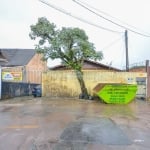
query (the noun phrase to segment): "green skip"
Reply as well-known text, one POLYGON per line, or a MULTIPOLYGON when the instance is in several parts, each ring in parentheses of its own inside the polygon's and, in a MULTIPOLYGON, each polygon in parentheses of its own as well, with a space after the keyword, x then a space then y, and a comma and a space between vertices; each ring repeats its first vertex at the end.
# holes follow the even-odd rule
POLYGON ((130 102, 135 98, 137 89, 137 85, 131 84, 99 84, 99 89, 96 93, 99 97, 101 99, 105 102, 107 103, 116 104, 126 104, 130 102))

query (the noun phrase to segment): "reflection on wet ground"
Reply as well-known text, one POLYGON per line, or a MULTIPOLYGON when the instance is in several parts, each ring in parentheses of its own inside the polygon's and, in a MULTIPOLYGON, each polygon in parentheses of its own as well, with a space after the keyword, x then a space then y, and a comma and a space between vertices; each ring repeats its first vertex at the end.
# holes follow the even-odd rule
POLYGON ((99 101, 81 100, 77 99, 47 98, 42 98, 22 97, 0 102, 0 150, 43 150, 108 150, 121 150, 119 149, 128 150, 138 150, 150 150, 150 104, 148 101, 138 100, 133 100, 130 104, 124 105, 105 104, 99 101))

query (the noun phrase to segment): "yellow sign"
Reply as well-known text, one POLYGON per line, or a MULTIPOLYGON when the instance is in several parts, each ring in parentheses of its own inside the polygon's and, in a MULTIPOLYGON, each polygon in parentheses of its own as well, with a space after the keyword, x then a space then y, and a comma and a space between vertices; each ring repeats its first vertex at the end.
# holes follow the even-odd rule
POLYGON ((5 81, 22 81, 22 72, 2 72, 2 80, 5 81))

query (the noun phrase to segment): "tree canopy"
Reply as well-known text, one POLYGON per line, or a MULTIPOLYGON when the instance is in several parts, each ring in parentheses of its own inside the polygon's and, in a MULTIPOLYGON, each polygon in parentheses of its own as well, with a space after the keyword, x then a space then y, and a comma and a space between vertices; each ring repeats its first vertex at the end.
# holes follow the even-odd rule
POLYGON ((100 60, 104 57, 101 51, 96 51, 93 43, 89 42, 88 37, 83 29, 75 28, 67 27, 69 28, 63 27, 61 29, 57 29, 55 24, 54 23, 50 23, 45 17, 41 17, 35 25, 31 25, 31 31, 29 35, 30 35, 31 39, 36 40, 38 40, 38 43, 35 48, 37 52, 43 54, 43 60, 47 60, 49 58, 53 59, 57 59, 57 58, 61 59, 63 64, 68 67, 76 71, 78 80, 79 80, 81 86, 82 94, 83 92, 87 94, 86 91, 83 91, 85 85, 83 85, 84 83, 82 75, 82 67, 85 59, 86 60, 100 60), (81 82, 83 82, 82 86, 81 82))

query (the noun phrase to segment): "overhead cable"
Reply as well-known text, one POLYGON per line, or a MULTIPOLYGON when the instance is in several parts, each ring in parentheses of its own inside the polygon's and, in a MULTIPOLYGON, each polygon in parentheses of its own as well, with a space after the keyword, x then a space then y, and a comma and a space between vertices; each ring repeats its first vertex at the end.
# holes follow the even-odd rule
POLYGON ((87 3, 80 1, 81 2, 90 8, 95 10, 105 15, 106 16, 111 17, 111 18, 116 20, 123 24, 124 24, 132 28, 144 33, 145 34, 149 34, 150 36, 150 33, 144 31, 139 28, 138 28, 123 21, 107 13, 92 6, 87 3))
POLYGON ((114 40, 109 44, 102 48, 103 51, 109 49, 107 48, 112 47, 112 45, 116 44, 118 42, 123 38, 125 37, 123 36, 120 37, 114 40))
POLYGON ((122 32, 121 32, 109 29, 102 26, 100 26, 91 22, 89 22, 89 21, 77 16, 73 15, 65 10, 61 8, 56 7, 58 6, 54 6, 54 5, 49 3, 44 0, 38 0, 41 2, 56 10, 64 14, 69 15, 69 16, 78 20, 85 23, 96 27, 110 32, 117 33, 124 33, 122 32))
POLYGON ((103 16, 88 8, 88 7, 81 3, 76 0, 71 0, 73 1, 82 7, 86 9, 99 17, 105 19, 105 20, 114 24, 120 27, 132 32, 138 34, 142 36, 149 37, 150 37, 150 35, 143 34, 137 31, 135 31, 129 28, 119 24, 103 16))

